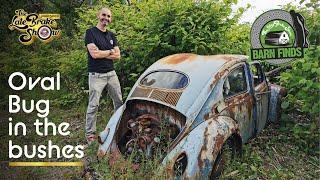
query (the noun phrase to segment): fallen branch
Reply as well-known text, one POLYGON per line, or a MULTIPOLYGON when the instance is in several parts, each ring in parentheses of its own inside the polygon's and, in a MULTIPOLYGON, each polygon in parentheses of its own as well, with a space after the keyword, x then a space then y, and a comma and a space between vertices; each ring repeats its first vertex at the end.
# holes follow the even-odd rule
POLYGON ((290 65, 282 66, 270 71, 265 73, 266 76, 268 77, 272 76, 276 76, 279 75, 281 70, 291 69, 292 67, 291 63, 290 65))

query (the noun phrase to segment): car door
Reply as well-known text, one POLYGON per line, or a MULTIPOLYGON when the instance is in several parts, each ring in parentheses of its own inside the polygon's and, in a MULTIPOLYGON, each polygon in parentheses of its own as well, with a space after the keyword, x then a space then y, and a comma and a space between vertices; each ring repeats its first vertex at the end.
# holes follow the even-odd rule
POLYGON ((259 133, 264 127, 267 121, 268 115, 268 105, 270 90, 269 92, 269 87, 267 83, 266 78, 263 72, 263 70, 259 62, 253 62, 250 66, 251 71, 253 79, 254 92, 255 102, 256 100, 257 118, 257 133, 259 133))
POLYGON ((236 66, 230 70, 230 72, 224 80, 223 91, 222 89, 224 101, 226 107, 224 110, 223 114, 227 115, 236 120, 239 125, 240 133, 243 139, 243 142, 245 142, 251 137, 252 137, 255 132, 254 111, 254 101, 252 93, 252 89, 250 92, 250 87, 249 72, 246 63, 241 63, 236 66))

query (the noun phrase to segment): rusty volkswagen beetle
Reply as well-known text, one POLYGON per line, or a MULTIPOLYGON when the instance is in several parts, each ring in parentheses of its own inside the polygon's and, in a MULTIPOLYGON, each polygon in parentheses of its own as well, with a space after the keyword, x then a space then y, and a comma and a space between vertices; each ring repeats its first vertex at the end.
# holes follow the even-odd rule
MULTIPOLYGON (((285 94, 285 90, 277 85, 269 84, 259 62, 247 63, 247 56, 237 55, 220 55, 204 56, 192 54, 176 54, 159 59, 145 71, 136 82, 123 106, 118 109, 110 119, 104 131, 100 132, 99 139, 100 145, 98 153, 98 158, 108 154, 113 158, 126 157, 134 153, 150 158, 158 153, 162 153, 162 164, 171 178, 215 178, 219 176, 225 163, 224 150, 226 146, 234 153, 241 152, 242 145, 260 132, 268 122, 276 122, 279 118, 279 114, 281 97, 285 94)), ((136 158, 136 163, 139 163, 139 158, 136 158)))

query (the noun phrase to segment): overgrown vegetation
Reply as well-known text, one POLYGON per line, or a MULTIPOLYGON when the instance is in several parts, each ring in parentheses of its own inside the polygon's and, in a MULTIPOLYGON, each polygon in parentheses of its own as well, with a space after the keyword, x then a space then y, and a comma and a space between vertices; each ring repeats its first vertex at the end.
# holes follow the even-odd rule
POLYGON ((206 54, 233 53, 244 54, 249 47, 248 38, 249 26, 245 25, 237 25, 237 22, 244 9, 243 8, 231 17, 231 6, 234 1, 227 1, 215 2, 211 1, 195 4, 193 0, 181 1, 183 0, 165 1, 142 1, 129 6, 121 4, 104 3, 98 4, 93 7, 84 7, 78 9, 79 19, 77 22, 79 29, 79 35, 82 36, 88 27, 96 25, 96 13, 102 6, 111 6, 114 21, 111 25, 110 29, 116 33, 122 52, 122 60, 116 63, 116 68, 126 94, 140 74, 155 61, 165 56, 177 53, 188 52, 206 55, 206 54))
POLYGON ((298 143, 303 151, 319 155, 319 144, 320 108, 320 92, 319 94, 320 84, 319 80, 320 74, 320 70, 319 66, 320 60, 320 46, 319 48, 320 41, 319 37, 320 17, 319 3, 316 0, 306 4, 307 7, 301 7, 299 8, 288 5, 284 8, 289 9, 295 9, 303 14, 306 19, 306 22, 309 33, 309 48, 303 59, 300 59, 292 63, 292 68, 280 74, 280 84, 287 88, 288 94, 282 103, 282 107, 287 115, 291 112, 295 112, 297 118, 302 115, 306 117, 306 121, 296 123, 293 128, 294 136, 297 137, 303 137, 304 140, 298 143))
MULTIPOLYGON (((7 83, 8 76, 13 72, 18 71, 32 77, 54 76, 57 71, 61 73, 63 90, 55 92, 44 92, 38 89, 32 92, 20 92, 22 97, 29 99, 47 98, 52 100, 53 118, 66 120, 71 122, 75 134, 68 140, 80 143, 83 139, 84 115, 87 102, 87 66, 86 51, 83 40, 85 29, 96 24, 96 13, 99 8, 106 6, 110 7, 113 13, 113 22, 110 27, 110 31, 116 32, 123 58, 115 64, 125 97, 140 74, 155 61, 165 56, 176 53, 187 52, 199 54, 247 54, 250 47, 249 42, 250 24, 238 24, 239 18, 248 7, 240 8, 236 13, 232 13, 231 4, 236 4, 237 0, 209 1, 177 0, 167 1, 163 0, 133 1, 130 6, 122 1, 105 1, 84 1, 81 5, 80 1, 69 1, 77 3, 59 3, 60 1, 28 1, 28 3, 18 3, 14 4, 10 2, 4 6, 7 10, 7 14, 1 13, 6 27, 10 22, 16 8, 24 8, 29 12, 58 12, 62 14, 61 28, 64 33, 62 37, 47 44, 43 44, 38 41, 29 46, 24 46, 18 42, 18 32, 1 31, 0 74, 0 100, 1 114, 7 114, 8 94, 12 94, 7 83)), ((267 126, 265 131, 254 140, 244 147, 245 152, 243 157, 235 161, 226 172, 223 177, 228 178, 259 179, 264 178, 276 179, 307 178, 313 179, 319 177, 319 154, 320 99, 319 92, 320 86, 319 79, 320 73, 319 66, 320 52, 319 43, 320 15, 319 2, 312 0, 304 7, 295 7, 287 4, 286 9, 296 9, 304 15, 309 32, 310 48, 303 58, 292 63, 292 67, 273 80, 287 88, 288 94, 281 105, 284 109, 281 125, 267 126)), ((150 178, 159 178, 163 175, 157 168, 160 162, 148 161, 143 166, 141 171, 134 173, 130 168, 125 171, 121 170, 121 166, 109 167, 105 161, 99 163, 95 161, 91 165, 103 178, 115 178, 120 176, 125 179, 139 177, 150 178)), ((18 169, 25 174, 24 178, 38 176, 42 178, 48 178, 49 173, 55 173, 58 178, 69 178, 73 177, 80 178, 81 170, 67 169, 30 169, 18 169)), ((99 116, 98 131, 102 130, 106 124, 111 112, 109 100, 102 100, 103 113, 99 116)), ((88 156, 95 156, 97 146, 93 146, 87 152, 88 156)), ((7 127, 7 115, 2 115, 1 120, 2 127, 7 127)), ((28 142, 41 143, 42 139, 30 138, 28 142)), ((8 131, 1 131, 1 137, 6 137, 8 131)), ((268 65, 268 69, 274 67, 268 65)))

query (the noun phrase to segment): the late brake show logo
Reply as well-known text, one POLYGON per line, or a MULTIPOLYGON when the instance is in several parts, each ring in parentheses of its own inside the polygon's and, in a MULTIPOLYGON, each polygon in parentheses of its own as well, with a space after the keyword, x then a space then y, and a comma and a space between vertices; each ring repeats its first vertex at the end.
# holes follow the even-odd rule
POLYGON ((58 25, 56 20, 60 19, 60 14, 43 14, 31 13, 29 14, 22 9, 15 10, 15 14, 10 25, 8 26, 11 31, 15 29, 23 33, 19 36, 19 40, 22 44, 27 45, 33 43, 36 38, 40 39, 41 41, 46 43, 52 41, 54 37, 59 37, 61 33, 61 30, 56 28, 58 25))
POLYGON ((252 60, 264 60, 270 63, 276 64, 280 64, 285 63, 291 61, 296 58, 302 58, 304 55, 304 48, 308 48, 308 42, 307 38, 308 32, 306 28, 304 19, 302 15, 293 11, 288 12, 283 10, 278 9, 276 10, 271 10, 264 13, 257 18, 253 24, 251 30, 251 50, 250 54, 252 60))

